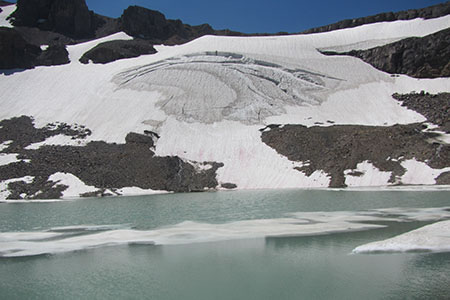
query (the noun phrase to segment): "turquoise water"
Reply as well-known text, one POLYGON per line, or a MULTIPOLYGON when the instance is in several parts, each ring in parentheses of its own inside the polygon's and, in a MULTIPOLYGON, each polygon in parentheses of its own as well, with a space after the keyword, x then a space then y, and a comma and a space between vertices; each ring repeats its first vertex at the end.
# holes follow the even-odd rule
MULTIPOLYGON (((296 237, 260 237, 204 243, 185 243, 181 245, 151 245, 135 244, 98 247, 60 253, 20 257, 0 257, 0 299, 229 299, 448 299, 450 292, 450 253, 351 254, 352 249, 362 244, 392 237, 430 223, 417 221, 401 222, 374 222, 388 227, 360 231, 296 237)), ((425 192, 383 191, 376 192, 338 191, 310 191, 286 190, 282 191, 257 191, 156 195, 140 197, 89 199, 66 202, 26 204, 0 204, 0 241, 4 233, 30 232, 40 233, 64 226, 80 226, 84 229, 104 224, 105 228, 89 229, 95 232, 111 232, 123 228, 140 231, 158 232, 186 221, 202 224, 226 224, 231 222, 264 219, 278 219, 300 212, 366 211, 372 209, 399 207, 450 207, 449 191, 425 192)), ((69 233, 74 236, 84 236, 92 233, 78 230, 69 233)), ((41 240, 38 245, 51 245, 53 239, 41 240)), ((204 234, 218 234, 209 231, 204 234)))

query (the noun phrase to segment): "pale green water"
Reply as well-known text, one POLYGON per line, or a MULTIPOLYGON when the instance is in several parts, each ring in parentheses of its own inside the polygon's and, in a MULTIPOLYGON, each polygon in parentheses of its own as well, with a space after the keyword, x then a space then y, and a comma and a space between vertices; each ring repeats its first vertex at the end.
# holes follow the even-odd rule
MULTIPOLYGON (((450 295, 450 253, 420 253, 361 255, 350 254, 355 247, 366 243, 391 237, 428 224, 424 222, 390 222, 388 228, 306 237, 264 238, 169 246, 139 245, 112 246, 53 255, 9 258, 0 258, 0 299, 448 299, 450 295)), ((81 225, 115 225, 131 227, 138 230, 147 230, 170 226, 186 221, 221 224, 241 220, 284 218, 287 212, 350 211, 397 207, 439 207, 450 206, 449 192, 380 192, 304 191, 289 190, 284 191, 251 191, 93 199, 56 203, 22 204, 0 204, 0 232, 45 231, 53 227, 81 225)))

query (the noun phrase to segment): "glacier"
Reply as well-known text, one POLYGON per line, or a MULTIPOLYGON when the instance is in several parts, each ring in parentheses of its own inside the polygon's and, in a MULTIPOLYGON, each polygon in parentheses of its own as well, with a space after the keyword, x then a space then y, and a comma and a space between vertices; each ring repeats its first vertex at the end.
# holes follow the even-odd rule
MULTIPOLYGON (((320 49, 348 50, 363 49, 382 45, 408 37, 428 35, 449 27, 450 15, 438 18, 375 23, 336 31, 305 35, 245 37, 204 36, 182 45, 169 46, 165 45, 154 46, 158 53, 113 62, 105 65, 82 64, 78 61, 86 51, 105 41, 124 40, 133 38, 122 32, 84 43, 67 46, 71 63, 59 66, 40 66, 30 70, 0 71, 0 120, 23 116, 33 116, 35 127, 40 128, 57 121, 69 124, 82 124, 92 131, 91 135, 79 140, 56 136, 32 145, 30 149, 38 149, 47 145, 83 146, 92 141, 103 141, 109 143, 124 143, 127 133, 150 131, 160 136, 155 142, 153 152, 158 156, 176 156, 187 162, 216 162, 224 164, 217 171, 218 184, 233 183, 240 189, 277 188, 324 188, 330 184, 330 175, 319 169, 309 175, 295 169, 300 165, 309 163, 291 161, 262 142, 260 129, 272 124, 296 124, 308 127, 317 126, 352 125, 386 126, 424 122, 423 115, 401 106, 391 94, 425 90, 430 93, 449 92, 450 78, 417 79, 402 75, 394 76, 384 73, 353 57, 329 57, 320 53, 320 49)), ((408 159, 402 164, 407 171, 403 178, 405 184, 435 184, 438 176, 450 168, 434 169, 423 163, 408 159)), ((354 187, 391 185, 388 175, 363 159, 356 169, 364 171, 364 177, 354 177, 349 169, 345 182, 354 187)), ((58 172, 53 175, 53 179, 65 182, 70 188, 62 197, 72 197, 94 189, 74 175, 58 172)), ((122 193, 153 193, 150 189, 129 186, 121 189, 122 193)), ((2 154, 1 165, 16 162, 14 154, 2 154)), ((7 25, 6 18, 12 11, 12 6, 0 13, 1 26, 7 25)), ((442 134, 442 140, 448 139, 448 134, 442 134)))

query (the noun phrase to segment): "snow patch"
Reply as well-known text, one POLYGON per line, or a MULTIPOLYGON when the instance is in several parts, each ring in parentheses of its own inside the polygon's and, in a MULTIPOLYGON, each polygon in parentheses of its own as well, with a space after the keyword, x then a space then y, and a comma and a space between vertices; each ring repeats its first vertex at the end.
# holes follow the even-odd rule
POLYGON ((72 174, 68 173, 62 173, 58 172, 50 176, 48 180, 53 181, 59 184, 69 186, 66 190, 62 192, 63 194, 62 198, 69 198, 78 197, 84 193, 94 192, 99 190, 93 186, 88 186, 77 177, 72 174))
POLYGON ((18 162, 22 161, 17 158, 18 154, 8 154, 0 153, 0 166, 2 166, 17 162, 18 162))
POLYGON ((383 186, 388 185, 388 182, 391 176, 391 172, 387 172, 381 171, 377 168, 369 161, 365 161, 358 164, 356 169, 352 170, 346 170, 344 173, 346 177, 345 184, 350 187, 354 187, 358 186, 362 187, 371 186, 383 186), (361 176, 355 176, 350 174, 357 172, 361 173, 361 176))
POLYGON ((2 202, 7 199, 10 194, 9 190, 8 189, 8 184, 14 182, 22 181, 28 184, 32 183, 34 179, 34 177, 30 176, 26 176, 21 178, 16 178, 3 181, 0 181, 0 201, 2 202))
POLYGON ((212 124, 189 123, 179 122, 173 118, 168 118, 161 130, 161 136, 156 145, 156 155, 163 156, 169 155, 178 156, 186 160, 201 162, 206 161, 212 161, 224 163, 224 167, 217 169, 217 180, 221 182, 231 182, 235 184, 241 189, 276 188, 317 187, 328 187, 330 180, 329 176, 321 171, 317 171, 309 177, 295 169, 295 165, 285 157, 279 154, 275 150, 261 142, 260 126, 254 125, 250 126, 244 125, 239 122, 226 121, 212 124))
POLYGON ((44 141, 32 144, 26 147, 25 149, 30 150, 36 150, 43 146, 85 146, 88 142, 84 139, 74 139, 73 137, 61 134, 60 135, 52 136, 48 138, 44 141))
POLYGON ((400 181, 404 184, 436 184, 436 178, 443 173, 450 171, 450 166, 442 169, 434 169, 430 167, 424 162, 420 162, 414 159, 401 162, 402 167, 403 167, 407 170, 405 174, 401 177, 400 181))
POLYGON ((7 27, 11 28, 13 27, 8 20, 6 20, 9 15, 16 10, 16 5, 7 5, 9 6, 5 6, 1 7, 2 11, 1 13, 0 11, 0 27, 7 27))
POLYGON ((0 152, 8 148, 11 143, 13 143, 13 141, 11 140, 7 141, 6 141, 2 143, 0 143, 0 152))

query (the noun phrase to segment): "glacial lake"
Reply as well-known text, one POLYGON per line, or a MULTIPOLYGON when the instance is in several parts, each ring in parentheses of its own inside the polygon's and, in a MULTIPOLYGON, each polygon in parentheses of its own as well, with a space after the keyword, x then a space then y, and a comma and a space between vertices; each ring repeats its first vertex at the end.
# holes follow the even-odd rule
POLYGON ((450 295, 450 253, 379 253, 356 254, 351 251, 358 246, 396 236, 442 219, 427 208, 435 208, 444 213, 450 211, 450 191, 347 191, 325 190, 262 190, 102 198, 44 203, 0 203, 0 299, 259 299, 448 299, 450 295))

